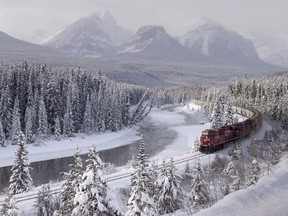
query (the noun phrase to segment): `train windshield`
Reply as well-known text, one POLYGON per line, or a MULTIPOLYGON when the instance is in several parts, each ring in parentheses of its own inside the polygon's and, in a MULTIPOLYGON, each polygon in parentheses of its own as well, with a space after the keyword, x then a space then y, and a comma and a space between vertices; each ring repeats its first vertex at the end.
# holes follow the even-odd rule
POLYGON ((214 131, 204 131, 203 130, 202 135, 207 136, 216 135, 216 132, 214 131))

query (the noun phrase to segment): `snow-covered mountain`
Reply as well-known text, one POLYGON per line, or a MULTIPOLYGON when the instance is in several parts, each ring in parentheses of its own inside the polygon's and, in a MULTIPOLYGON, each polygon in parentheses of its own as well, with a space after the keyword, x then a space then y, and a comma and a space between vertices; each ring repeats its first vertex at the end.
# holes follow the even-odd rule
POLYGON ((47 39, 48 38, 54 33, 52 32, 38 29, 34 29, 36 30, 33 30, 30 34, 23 38, 23 40, 31 43, 39 44, 39 45, 45 42, 47 39))
POLYGON ((264 61, 268 63, 277 65, 285 67, 288 67, 288 35, 279 35, 274 38, 266 38, 254 32, 250 31, 245 31, 243 34, 245 38, 249 39, 253 42, 258 53, 260 58, 264 61))
POLYGON ((34 44, 24 41, 14 38, 5 33, 1 31, 0 32, 0 53, 2 54, 4 53, 8 55, 16 54, 19 55, 23 54, 40 55, 44 55, 57 54, 56 50, 47 47, 34 44))
POLYGON ((217 23, 206 18, 202 18, 197 22, 192 25, 184 34, 183 30, 177 38, 183 46, 187 47, 194 52, 200 53, 215 59, 226 62, 256 62, 260 61, 256 50, 253 44, 250 40, 244 38, 236 32, 226 29, 221 25, 217 23))
POLYGON ((61 32, 55 36, 45 43, 46 45, 57 49, 74 56, 79 56, 100 57, 106 55, 110 53, 121 43, 126 41, 130 38, 131 34, 130 32, 118 26, 115 20, 107 10, 103 10, 105 11, 96 12, 90 16, 82 18, 71 25, 67 27, 61 32))
POLYGON ((152 25, 142 26, 144 27, 139 28, 135 35, 133 36, 129 42, 121 44, 121 45, 118 49, 118 55, 133 57, 143 57, 157 59, 170 59, 172 58, 176 60, 185 58, 185 59, 189 58, 189 49, 185 48, 175 39, 170 36, 166 31, 163 26, 152 25))

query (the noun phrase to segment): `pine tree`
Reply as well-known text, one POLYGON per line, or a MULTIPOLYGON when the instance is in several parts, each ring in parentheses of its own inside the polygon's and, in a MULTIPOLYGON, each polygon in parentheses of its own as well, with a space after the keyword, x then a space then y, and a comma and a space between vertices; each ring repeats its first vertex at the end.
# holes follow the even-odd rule
POLYGON ((224 125, 229 125, 233 124, 233 119, 234 121, 233 113, 234 115, 232 108, 230 104, 227 104, 226 107, 224 114, 224 125))
POLYGON ((123 120, 122 121, 124 126, 127 127, 130 123, 130 106, 131 108, 130 100, 129 96, 126 96, 126 97, 125 101, 126 99, 125 107, 124 107, 122 116, 123 120))
POLYGON ((0 119, 0 145, 1 147, 5 147, 5 135, 3 129, 2 123, 0 119))
POLYGON ((27 156, 28 152, 26 149, 26 144, 24 135, 20 130, 19 134, 20 134, 17 144, 18 142, 18 147, 16 151, 16 157, 14 161, 14 163, 11 169, 12 174, 9 181, 10 185, 9 186, 9 190, 11 194, 16 194, 29 191, 31 189, 32 183, 32 179, 30 175, 30 169, 28 160, 27 156))
POLYGON ((18 208, 16 207, 16 203, 12 195, 10 194, 9 193, 7 197, 6 197, 4 202, 0 211, 0 214, 4 216, 16 216, 20 215, 18 213, 18 208))
POLYGON ((209 195, 208 184, 205 179, 204 176, 199 160, 197 160, 195 169, 194 170, 192 177, 192 181, 191 184, 192 188, 190 194, 190 199, 192 207, 192 209, 196 212, 200 211, 199 210, 207 207, 209 203, 210 197, 209 195))
POLYGON ((142 171, 140 166, 138 166, 136 172, 133 173, 132 180, 133 178, 132 190, 130 198, 128 200, 127 206, 128 210, 125 215, 126 216, 154 216, 158 215, 155 209, 155 204, 153 200, 148 194, 143 186, 144 185, 142 171))
POLYGON ((121 213, 119 213, 120 207, 114 205, 110 205, 110 203, 117 203, 116 200, 110 200, 116 197, 109 196, 111 195, 110 190, 107 185, 106 181, 103 177, 102 169, 104 165, 99 157, 95 147, 93 146, 89 151, 87 162, 87 166, 85 171, 82 176, 82 183, 78 186, 77 191, 75 195, 74 202, 75 207, 72 212, 72 216, 85 215, 117 215, 121 213))
POLYGON ((45 185, 41 185, 43 186, 38 191, 36 202, 34 206, 36 209, 36 215, 39 216, 53 216, 54 211, 53 206, 53 197, 51 193, 50 186, 49 184, 45 185))
POLYGON ((89 134, 92 132, 93 128, 92 112, 91 107, 91 102, 88 95, 87 96, 86 103, 86 107, 84 115, 83 128, 84 133, 89 134))
POLYGON ((218 128, 222 126, 223 126, 223 115, 224 109, 223 105, 224 106, 222 102, 221 98, 219 98, 215 101, 213 110, 211 116, 210 120, 212 124, 212 128, 218 128))
POLYGON ((12 145, 17 145, 17 143, 19 139, 19 133, 21 130, 20 118, 19 107, 19 103, 18 98, 17 96, 14 102, 13 112, 12 129, 12 145))
POLYGON ((45 106, 44 100, 42 94, 40 98, 39 111, 38 124, 37 135, 37 139, 40 140, 46 138, 46 137, 48 134, 48 125, 47 112, 45 106))
POLYGON ((28 107, 26 110, 25 119, 26 117, 25 128, 26 142, 28 143, 32 143, 33 141, 33 120, 32 111, 32 107, 28 107))
POLYGON ((0 111, 4 134, 5 134, 5 138, 11 137, 12 136, 11 132, 12 133, 11 129, 12 129, 13 116, 13 112, 12 107, 13 109, 12 102, 12 97, 8 84, 4 89, 1 95, 1 107, 0 111))
POLYGON ((258 140, 252 139, 249 146, 247 146, 247 151, 249 155, 249 156, 253 158, 254 157, 259 158, 261 156, 260 151, 260 147, 257 141, 258 140))
POLYGON ((158 181, 160 181, 160 188, 158 200, 158 212, 162 214, 167 213, 172 213, 179 209, 181 201, 182 201, 181 192, 180 181, 180 177, 175 174, 176 169, 174 165, 173 159, 171 158, 164 175, 162 175, 158 181))
POLYGON ((80 151, 77 149, 74 155, 74 164, 69 165, 71 168, 68 173, 63 173, 64 177, 63 190, 61 193, 61 198, 62 204, 59 211, 60 215, 66 216, 67 215, 71 215, 72 212, 75 206, 73 204, 77 186, 81 184, 81 177, 83 173, 81 170, 83 166, 82 165, 82 161, 80 155, 80 151))
POLYGON ((72 105, 70 101, 70 97, 68 95, 67 101, 66 114, 65 112, 63 123, 63 136, 66 137, 70 137, 74 134, 72 134, 74 130, 73 128, 74 122, 73 124, 72 113, 72 107, 71 107, 72 105))
POLYGON ((151 182, 150 174, 148 172, 148 158, 145 152, 145 144, 142 138, 140 142, 139 149, 137 157, 137 162, 136 169, 132 175, 131 180, 131 186, 132 190, 131 195, 128 201, 127 208, 128 206, 128 212, 124 216, 132 216, 136 215, 138 216, 151 215, 156 215, 155 205, 153 199, 149 196, 154 192, 150 191, 154 189, 154 182, 151 182))
POLYGON ((227 164, 227 166, 224 171, 227 176, 229 180, 229 185, 232 184, 231 190, 236 191, 240 189, 241 185, 241 180, 239 175, 239 171, 236 166, 235 164, 236 162, 232 160, 227 164))
POLYGON ((55 136, 55 140, 60 141, 61 139, 61 129, 60 120, 58 116, 57 115, 55 122, 55 127, 54 132, 55 136))
POLYGON ((192 150, 193 154, 194 153, 198 151, 199 151, 200 147, 200 143, 198 138, 197 136, 194 142, 194 143, 192 150))
POLYGON ((261 169, 255 157, 254 156, 250 170, 250 179, 247 184, 247 186, 250 186, 256 184, 258 182, 260 174, 261 174, 261 169))

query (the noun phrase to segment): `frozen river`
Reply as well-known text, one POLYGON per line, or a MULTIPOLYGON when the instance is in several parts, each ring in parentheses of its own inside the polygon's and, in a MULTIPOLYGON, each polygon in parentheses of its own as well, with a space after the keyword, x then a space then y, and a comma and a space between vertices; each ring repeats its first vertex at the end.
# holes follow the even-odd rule
MULTIPOLYGON (((138 136, 142 135, 144 140, 146 153, 152 158, 157 158, 161 155, 166 157, 173 156, 176 154, 182 154, 188 151, 192 145, 193 140, 187 140, 187 135, 185 136, 181 133, 189 133, 191 129, 191 135, 195 132, 195 128, 203 127, 204 126, 199 124, 206 120, 201 116, 199 112, 195 111, 189 111, 181 109, 179 106, 170 106, 160 109, 153 109, 149 116, 144 119, 144 121, 139 124, 139 128, 136 132, 138 136)), ((61 180, 61 175, 58 174, 69 170, 69 164, 73 163, 73 157, 71 156, 59 158, 34 162, 30 163, 32 168, 31 174, 35 185, 36 186, 53 181, 61 180)), ((108 149, 100 150, 100 156, 104 162, 109 162, 114 164, 117 166, 124 166, 133 156, 137 157, 138 148, 140 140, 137 140, 117 147, 113 147, 108 149)), ((11 166, 6 166, 1 168, 0 169, 0 189, 1 191, 8 186, 8 182, 10 177, 10 172, 11 166)), ((87 154, 83 154, 82 158, 84 162, 87 158, 87 154)), ((198 129, 195 133, 199 133, 198 129)))

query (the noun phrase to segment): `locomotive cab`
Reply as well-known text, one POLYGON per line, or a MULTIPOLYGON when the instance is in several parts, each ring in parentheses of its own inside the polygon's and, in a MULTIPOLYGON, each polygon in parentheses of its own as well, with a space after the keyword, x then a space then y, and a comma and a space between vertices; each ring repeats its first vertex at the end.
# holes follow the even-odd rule
POLYGON ((217 130, 209 129, 207 129, 203 131, 202 132, 200 139, 200 150, 202 150, 202 151, 208 148, 215 143, 215 139, 217 135, 217 130))

